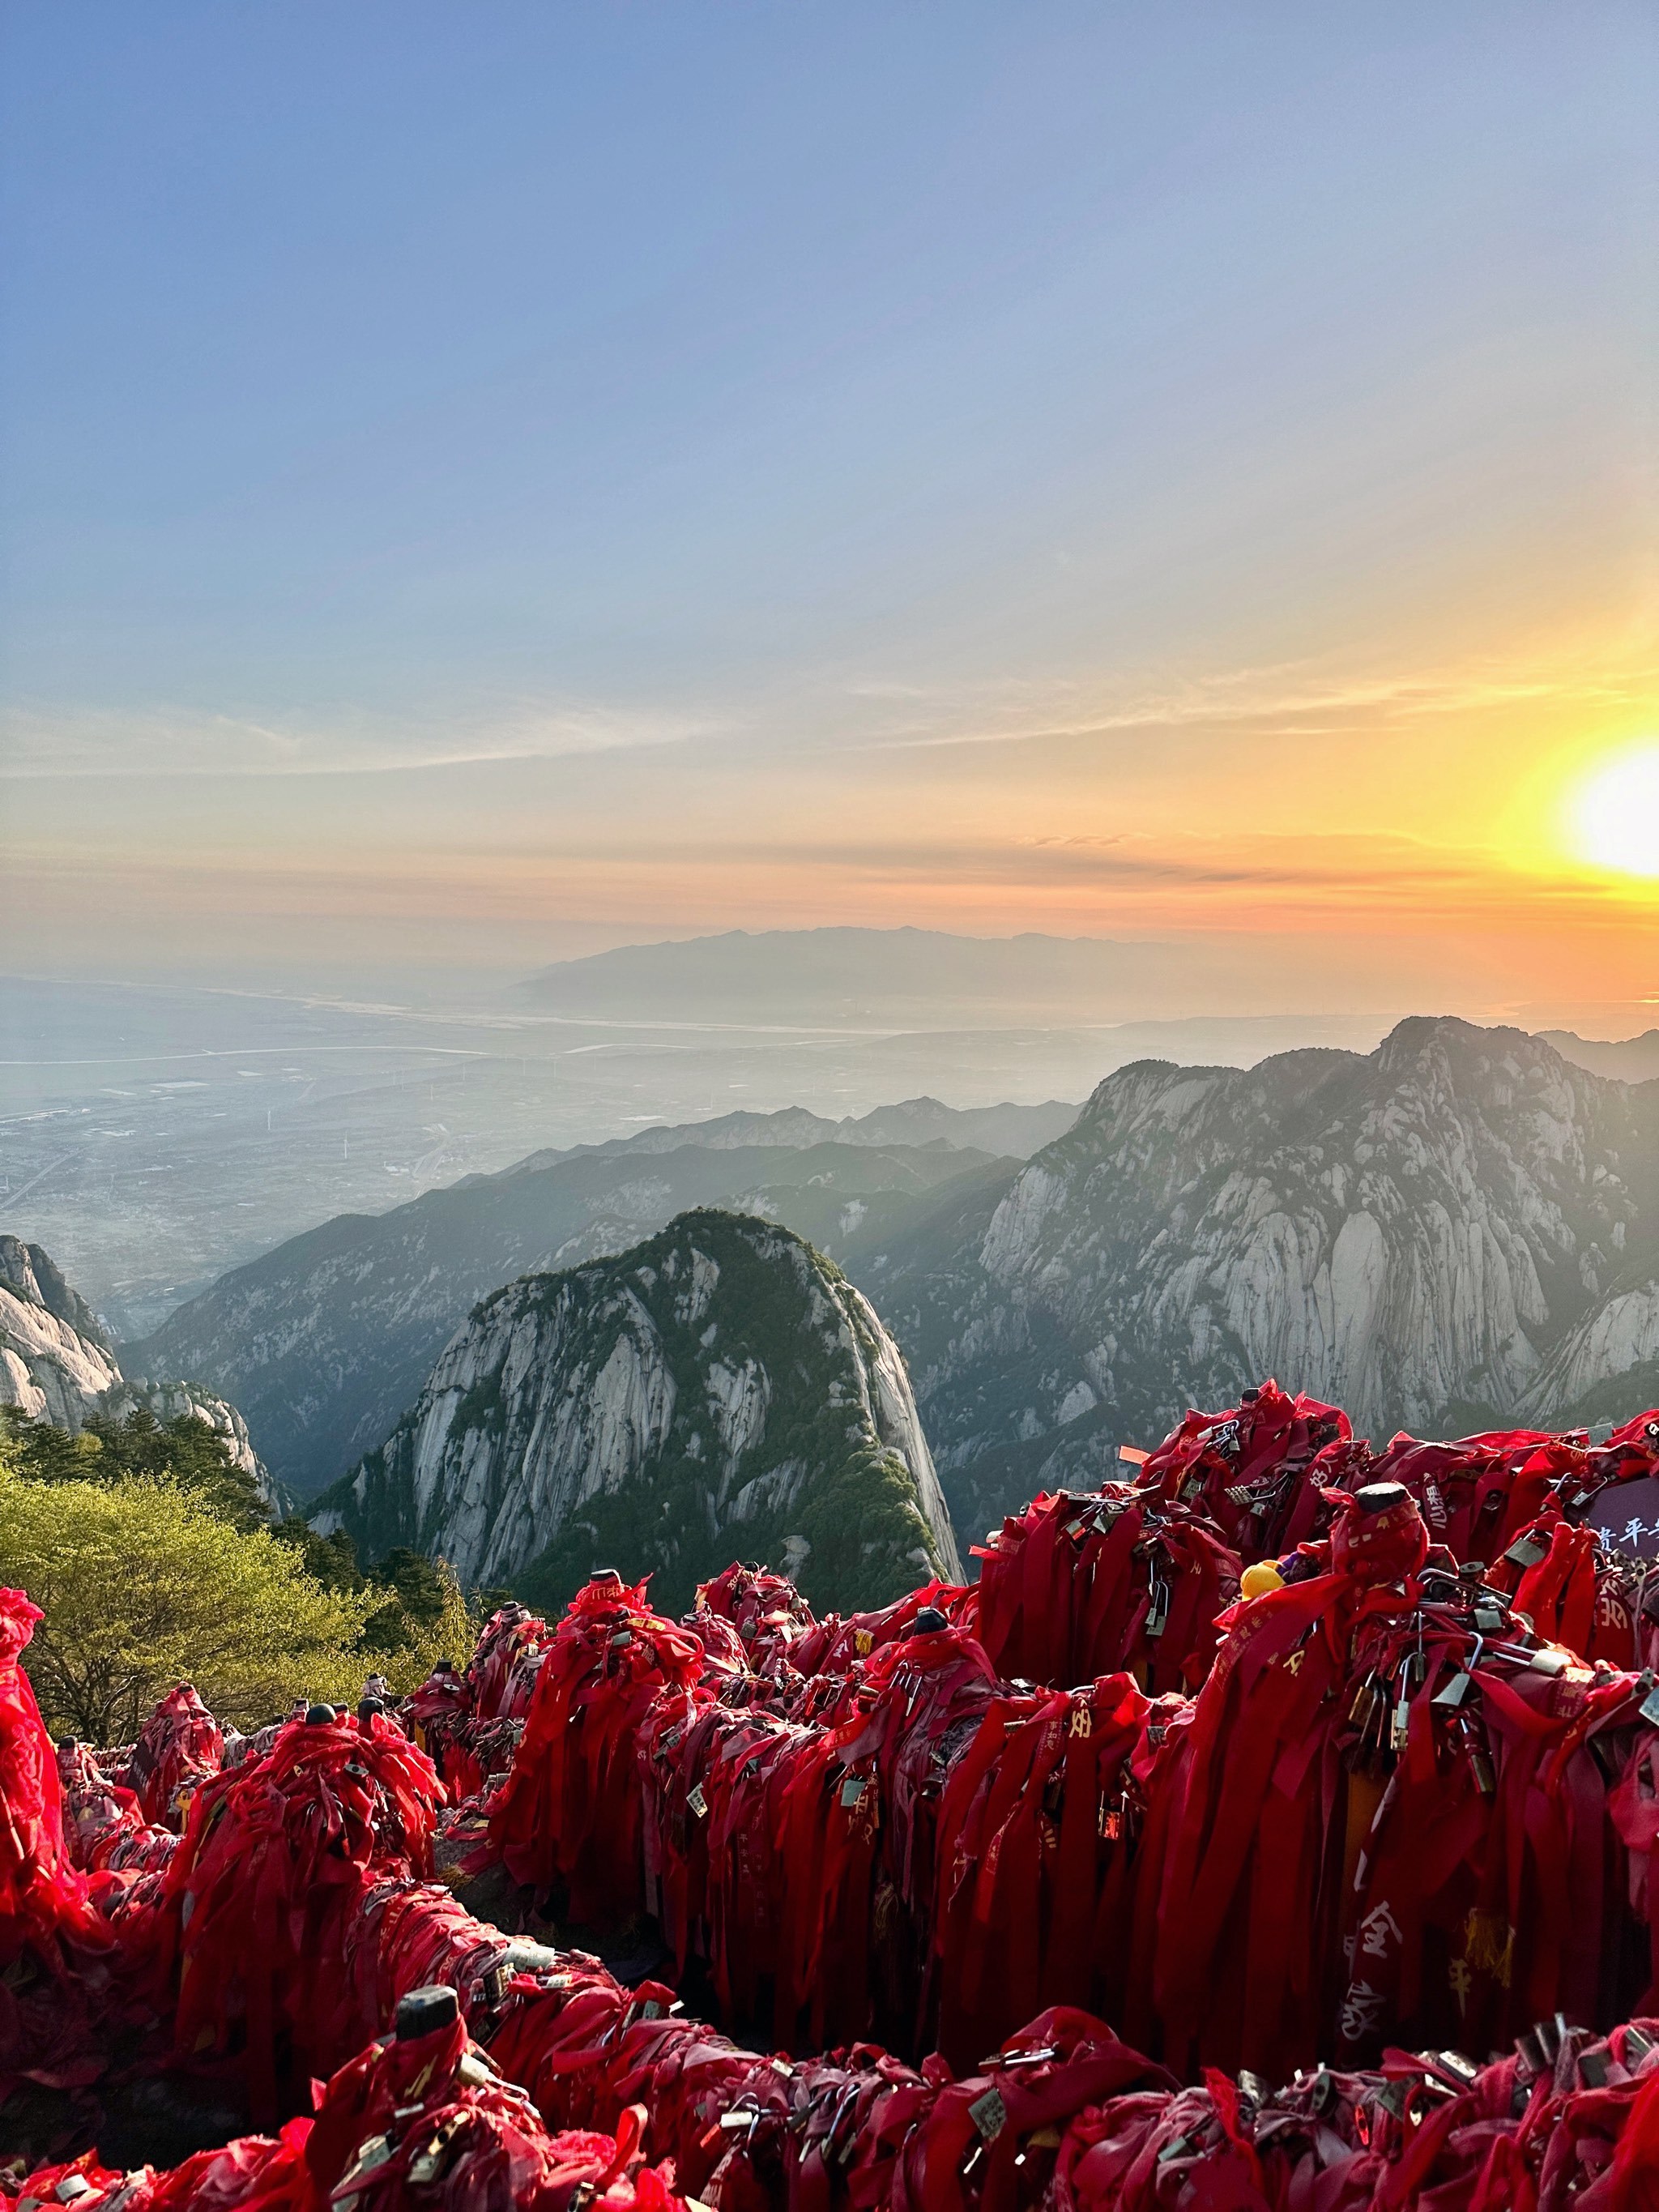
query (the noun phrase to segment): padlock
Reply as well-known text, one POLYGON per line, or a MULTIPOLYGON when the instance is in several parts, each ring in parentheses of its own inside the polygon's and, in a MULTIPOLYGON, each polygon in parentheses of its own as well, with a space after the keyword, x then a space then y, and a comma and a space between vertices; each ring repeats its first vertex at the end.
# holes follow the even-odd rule
POLYGON ((1376 1673, 1374 1669, 1364 1678, 1356 1689, 1347 1716, 1348 1722, 1360 1731, 1362 1737, 1369 1728, 1375 1713, 1380 1693, 1376 1673))
POLYGON ((1151 1600, 1145 1632, 1149 1638, 1161 1638, 1167 1627, 1170 1602, 1168 1584, 1159 1579, 1154 1581, 1152 1587, 1151 1600))
POLYGON ((1490 1800, 1496 1796, 1496 1776, 1487 1748, 1467 1715, 1460 1715, 1456 1724, 1463 1748, 1468 1758, 1478 1792, 1483 1798, 1490 1800))
POLYGON ((1477 1635, 1474 1650, 1458 1673, 1436 1693, 1431 1702, 1435 1709, 1449 1712, 1455 1711, 1464 1704, 1473 1686, 1473 1670, 1479 1664, 1483 1650, 1483 1640, 1477 1635))
POLYGON ((1504 1559, 1525 1571, 1540 1565, 1548 1555, 1548 1547, 1540 1542, 1536 1537, 1529 1534, 1522 1534, 1504 1553, 1504 1559))
POLYGON ((1436 1711, 1454 1711, 1462 1705, 1473 1684, 1473 1676, 1466 1668, 1453 1676, 1432 1698, 1431 1705, 1436 1711))

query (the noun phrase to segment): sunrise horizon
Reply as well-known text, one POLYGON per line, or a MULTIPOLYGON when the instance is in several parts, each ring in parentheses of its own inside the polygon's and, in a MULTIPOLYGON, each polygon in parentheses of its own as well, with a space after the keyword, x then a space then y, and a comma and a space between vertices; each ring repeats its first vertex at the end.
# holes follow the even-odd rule
POLYGON ((1462 1008, 1646 1003, 1659 885, 1659 556, 1643 239, 1659 182, 1642 100, 1656 36, 1638 9, 1575 19, 1410 7, 1362 27, 1293 7, 1173 24, 1133 11, 962 9, 947 39, 876 10, 652 22, 503 5, 465 31, 436 8, 331 21, 325 89, 304 5, 238 28, 189 3, 153 39, 107 8, 14 20, 7 176, 20 247, 7 337, 9 576, 0 759, 9 966, 21 972, 198 976, 514 968, 653 937, 846 925, 1165 939, 1192 950, 1169 1011, 1451 1002, 1462 1008))

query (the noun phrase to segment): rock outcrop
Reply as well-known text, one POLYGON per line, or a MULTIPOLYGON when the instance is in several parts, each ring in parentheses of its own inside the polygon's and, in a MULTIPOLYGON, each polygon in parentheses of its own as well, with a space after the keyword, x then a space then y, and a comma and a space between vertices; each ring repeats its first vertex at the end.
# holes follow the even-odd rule
POLYGON ((43 1249, 9 1235, 0 1235, 0 1403, 17 1405, 33 1419, 43 1418, 70 1431, 78 1431, 89 1413, 100 1411, 124 1379, 109 1341, 93 1313, 68 1285, 43 1249))
POLYGON ((1589 1073, 1524 1032, 1419 1018, 1401 1024, 1372 1054, 1304 1050, 1243 1071, 1139 1063, 1103 1082, 1066 1136, 893 1243, 848 1246, 845 1266, 877 1296, 907 1352, 948 1491, 963 1512, 991 1512, 1042 1483, 1097 1477, 1120 1440, 1151 1442, 1189 1406, 1224 1403, 1265 1375, 1347 1407, 1360 1431, 1476 1425, 1492 1419, 1576 1419, 1598 1392, 1637 1403, 1643 1365, 1659 1360, 1659 1085, 1631 1085, 1589 1073))
POLYGON ((511 1584, 536 1602, 557 1603, 599 1563, 633 1577, 653 1570, 653 1601, 671 1607, 688 1601, 697 1581, 738 1554, 790 1571, 815 1603, 853 1607, 880 1602, 934 1572, 957 1576, 961 1564, 902 1357, 871 1305, 823 1257, 788 1231, 747 1217, 699 1210, 623 1255, 512 1283, 479 1304, 446 1347, 418 1400, 386 1442, 313 1509, 314 1528, 347 1527, 369 1557, 402 1543, 447 1558, 468 1584, 511 1584))
POLYGON ((94 1313, 71 1288, 41 1246, 0 1234, 0 1405, 15 1405, 32 1419, 45 1419, 75 1434, 94 1415, 119 1419, 142 1405, 161 1424, 186 1414, 204 1422, 222 1439, 234 1463, 253 1477, 267 1505, 280 1505, 284 1500, 255 1451, 241 1414, 224 1399, 193 1383, 175 1381, 153 1382, 125 1376, 106 1332, 94 1313))

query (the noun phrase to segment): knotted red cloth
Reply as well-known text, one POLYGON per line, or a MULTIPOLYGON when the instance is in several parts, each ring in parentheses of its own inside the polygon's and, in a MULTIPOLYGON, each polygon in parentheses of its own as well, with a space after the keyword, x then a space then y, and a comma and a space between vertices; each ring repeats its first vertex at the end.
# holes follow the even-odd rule
POLYGON ((9 1964, 29 1943, 48 1947, 59 1934, 88 1943, 100 1941, 100 1929, 86 1878, 76 1869, 67 1844, 57 1757, 20 1656, 43 1613, 21 1590, 0 1589, 0 1964, 9 1964))
POLYGON ((687 1687, 698 1679, 703 1653, 695 1636, 650 1612, 643 1583, 630 1590, 611 1577, 591 1582, 575 1596, 544 1655, 525 1730, 511 1772, 490 1807, 489 1847, 517 1881, 544 1888, 557 1880, 568 1886, 568 1915, 580 1924, 613 1925, 641 1910, 645 1886, 635 1747, 641 1720, 653 1700, 666 1686, 687 1687))
POLYGON ((130 1763, 130 1780, 146 1823, 179 1830, 193 1792, 221 1768, 224 1748, 223 1734, 192 1684, 181 1683, 161 1700, 141 1728, 130 1763))
POLYGON ((356 1722, 286 1723, 268 1756, 210 1780, 193 1800, 185 1836, 164 1876, 161 1972, 176 1964, 178 1996, 173 2039, 181 2058, 238 2050, 256 2118, 266 2124, 293 2106, 308 2074, 333 2068, 360 2043, 363 2029, 343 1966, 348 1929, 380 1872, 430 1874, 433 1828, 441 1788, 430 1761, 396 1728, 377 1715, 366 1729, 356 1722))

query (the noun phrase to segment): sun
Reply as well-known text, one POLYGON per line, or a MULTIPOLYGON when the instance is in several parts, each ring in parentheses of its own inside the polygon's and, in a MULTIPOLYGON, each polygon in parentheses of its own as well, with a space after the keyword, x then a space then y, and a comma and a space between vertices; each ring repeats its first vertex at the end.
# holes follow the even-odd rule
POLYGON ((1600 867, 1631 875, 1659 878, 1659 743, 1650 743, 1622 753, 1595 769, 1578 788, 1570 805, 1575 845, 1583 857, 1600 867))

